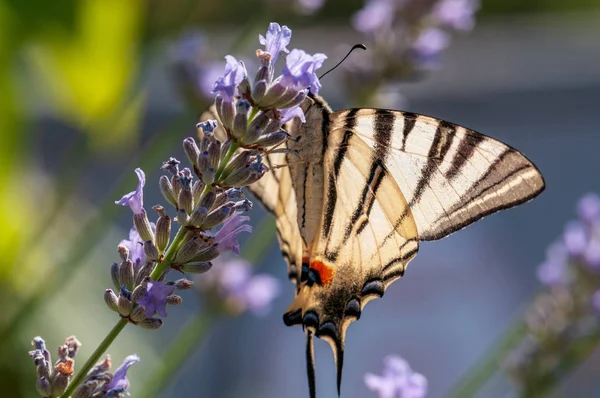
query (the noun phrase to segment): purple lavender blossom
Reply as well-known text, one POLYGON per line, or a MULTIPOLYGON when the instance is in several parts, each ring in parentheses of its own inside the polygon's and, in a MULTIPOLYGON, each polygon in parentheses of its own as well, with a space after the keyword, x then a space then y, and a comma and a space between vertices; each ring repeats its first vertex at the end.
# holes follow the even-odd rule
POLYGON ((562 242, 558 242, 551 245, 548 249, 546 255, 546 259, 537 269, 537 277, 542 283, 548 286, 556 286, 568 284, 570 276, 568 268, 568 253, 566 248, 562 242))
POLYGON ((435 21, 444 26, 459 30, 468 31, 474 28, 475 22, 475 13, 479 5, 477 0, 441 0, 435 4, 432 14, 435 21))
POLYGON ((126 376, 127 371, 129 367, 136 363, 140 361, 140 359, 137 355, 133 354, 126 357, 120 367, 115 371, 111 380, 107 385, 107 391, 106 396, 109 397, 115 396, 116 397, 125 392, 129 395, 129 391, 130 385, 129 381, 126 376))
POLYGON ((138 177, 139 181, 136 190, 129 193, 123 196, 119 201, 115 201, 115 203, 121 205, 130 207, 134 214, 141 214, 143 210, 143 188, 145 184, 145 174, 140 168, 136 168, 135 171, 138 177))
POLYGON ((131 227, 129 235, 129 240, 122 240, 119 245, 125 246, 129 251, 129 256, 134 265, 139 266, 145 262, 145 256, 143 248, 143 242, 137 231, 136 227, 131 227))
POLYGON ((587 194, 580 199, 577 206, 577 210, 579 218, 583 221, 587 223, 592 223, 596 221, 600 221, 600 197, 596 194, 589 193, 591 194, 587 194))
POLYGON ((600 290, 597 290, 592 296, 592 304, 596 311, 600 313, 600 290))
POLYGON ((325 54, 319 53, 312 55, 308 54, 302 50, 297 49, 293 49, 286 58, 286 65, 282 71, 283 78, 280 83, 284 86, 298 90, 309 87, 312 94, 318 94, 321 85, 315 71, 320 68, 327 57, 325 54))
POLYGON ((569 254, 576 257, 582 255, 587 247, 589 238, 585 227, 583 223, 576 221, 571 221, 565 226, 565 230, 563 238, 566 247, 569 254))
POLYGON ((246 216, 242 216, 237 212, 224 222, 220 230, 215 234, 214 239, 218 249, 221 252, 231 251, 239 256, 240 251, 239 248, 239 243, 237 240, 238 235, 243 232, 252 232, 252 226, 243 223, 248 222, 250 218, 246 216))
POLYGON ((304 123, 306 122, 304 113, 299 105, 298 105, 291 108, 282 109, 280 110, 281 114, 280 124, 284 124, 293 118, 296 117, 300 118, 301 122, 304 123))
POLYGON ((366 2, 365 6, 354 15, 352 19, 352 26, 358 31, 365 34, 374 35, 379 31, 390 31, 394 20, 397 7, 399 2, 392 0, 371 0, 366 2))
POLYGON ((429 28, 431 29, 424 30, 417 38, 412 45, 412 48, 416 62, 418 62, 419 66, 426 69, 433 69, 440 66, 440 55, 443 50, 449 46, 450 38, 448 34, 442 30, 437 28, 429 28))
POLYGON ((259 34, 259 40, 260 44, 265 46, 265 51, 271 54, 271 65, 275 64, 281 51, 288 53, 287 45, 290 43, 292 32, 287 26, 281 26, 277 23, 270 23, 265 37, 259 34))
POLYGON ((325 0, 296 0, 296 4, 299 9, 299 12, 306 15, 310 15, 313 14, 323 7, 325 0))
POLYGON ((155 313, 162 317, 167 317, 166 308, 166 298, 173 293, 175 289, 175 285, 167 285, 161 282, 149 281, 147 284, 146 294, 140 299, 136 301, 146 309, 146 317, 151 318, 155 313))
POLYGON ((222 96, 224 100, 229 101, 233 99, 236 87, 247 75, 245 66, 243 62, 237 60, 231 55, 225 56, 226 64, 224 75, 215 81, 212 93, 213 94, 222 96))
POLYGON ((365 374, 365 382, 368 388, 379 393, 379 398, 422 398, 426 396, 427 392, 427 381, 423 375, 412 371, 408 363, 400 357, 395 355, 390 355, 384 359, 384 368, 381 376, 369 373, 365 374))

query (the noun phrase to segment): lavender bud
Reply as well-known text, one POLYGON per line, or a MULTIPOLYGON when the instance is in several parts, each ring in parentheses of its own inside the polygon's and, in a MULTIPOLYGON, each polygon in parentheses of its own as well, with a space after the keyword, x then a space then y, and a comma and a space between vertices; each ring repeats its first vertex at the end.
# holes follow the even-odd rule
POLYGON ((194 170, 198 168, 197 162, 200 151, 195 141, 192 137, 187 137, 183 142, 183 147, 189 162, 194 166, 194 170))
POLYGON ((60 372, 56 374, 52 383, 51 396, 58 397, 62 395, 65 391, 69 383, 70 375, 61 373, 60 372))
POLYGON ((146 293, 147 289, 147 283, 148 279, 146 279, 146 280, 136 287, 133 291, 131 295, 131 300, 133 303, 137 303, 137 301, 141 299, 146 293))
POLYGON ((247 129, 246 133, 243 138, 243 144, 248 145, 252 144, 260 137, 263 132, 264 128, 266 127, 270 120, 268 116, 262 111, 250 124, 247 129))
POLYGON ((242 189, 234 187, 229 189, 225 192, 228 200, 234 200, 232 201, 243 199, 245 198, 245 196, 242 189))
POLYGON ((126 317, 130 315, 132 308, 132 302, 126 297, 122 294, 120 294, 118 298, 118 311, 122 316, 126 317))
POLYGON ((170 216, 166 215, 161 217, 157 220, 156 227, 156 244, 160 253, 164 252, 170 240, 171 226, 171 221, 170 216))
POLYGON ((155 245, 152 241, 146 241, 145 240, 143 249, 147 259, 154 261, 158 261, 160 257, 160 253, 155 245))
POLYGON ((250 151, 244 150, 246 151, 240 151, 233 155, 233 156, 223 170, 223 175, 228 175, 235 171, 244 167, 249 163, 252 156, 250 151))
POLYGON ((234 204, 230 203, 223 206, 211 212, 206 218, 202 225, 202 229, 208 230, 222 223, 226 219, 234 212, 233 208, 234 204))
POLYGON ((248 167, 244 167, 234 171, 230 174, 226 175, 221 182, 221 185, 227 187, 234 186, 241 187, 249 184, 245 183, 251 178, 251 172, 248 167))
POLYGON ((138 286, 139 285, 149 276, 152 271, 153 267, 154 269, 154 264, 151 262, 147 262, 141 267, 139 269, 135 277, 134 286, 138 286))
POLYGON ((163 196, 169 203, 177 208, 178 206, 177 202, 172 185, 168 177, 164 175, 160 177, 159 182, 159 187, 161 192, 163 196))
POLYGON ((202 206, 197 208, 196 208, 190 217, 188 221, 188 225, 199 227, 202 225, 208 214, 208 212, 206 208, 202 206))
POLYGON ((297 93, 296 94, 292 89, 281 98, 281 105, 278 107, 281 109, 291 108, 297 105, 302 103, 307 96, 307 90, 303 90, 297 93), (295 94, 293 96, 289 94, 295 94))
POLYGON ((145 316, 146 311, 144 307, 139 305, 134 308, 129 317, 130 320, 136 323, 138 323, 146 319, 146 314, 145 316))
POLYGON ((90 380, 83 383, 77 387, 71 396, 71 398, 87 398, 92 397, 95 390, 96 390, 98 386, 97 381, 93 380, 90 380))
POLYGON ((215 105, 220 119, 223 126, 226 130, 231 131, 233 125, 234 113, 234 107, 233 102, 229 100, 225 101, 219 94, 215 99, 215 105))
POLYGON ((190 274, 200 274, 205 272, 211 269, 212 267, 212 263, 210 262, 205 262, 198 261, 194 262, 191 262, 184 264, 180 266, 180 270, 185 273, 190 274))
POLYGON ((190 215, 194 207, 193 195, 190 189, 182 189, 179 194, 178 201, 180 208, 185 210, 190 215))
POLYGON ((207 262, 216 258, 219 254, 219 252, 216 245, 206 245, 201 248, 196 254, 190 262, 207 262))
POLYGON ((211 168, 216 169, 218 168, 220 159, 220 150, 221 144, 219 141, 215 140, 214 142, 210 144, 208 148, 209 162, 211 166, 211 168))
POLYGON ((75 336, 70 336, 65 339, 65 344, 68 348, 68 357, 73 358, 74 358, 82 344, 81 343, 75 336))
POLYGON ((253 205, 252 202, 247 199, 242 199, 244 200, 236 202, 233 207, 235 211, 240 211, 247 212, 251 210, 253 205))
POLYGON ((124 261, 128 260, 130 255, 129 250, 126 246, 120 245, 118 245, 118 253, 122 261, 124 261))
POLYGON ((43 397, 48 397, 52 396, 51 393, 52 389, 50 383, 47 378, 43 377, 37 379, 36 384, 36 388, 39 394, 43 397))
POLYGON ((185 210, 181 209, 179 209, 176 221, 182 225, 188 225, 189 221, 189 217, 185 210))
POLYGON ((205 169, 202 175, 202 179, 205 185, 209 186, 213 184, 214 182, 215 175, 215 171, 214 169, 209 167, 210 168, 205 169))
POLYGON ((188 290, 192 288, 194 284, 194 282, 186 278, 182 278, 175 281, 174 284, 177 290, 188 290))
POLYGON ((221 153, 220 157, 223 158, 225 157, 231 146, 232 141, 229 139, 228 139, 223 143, 221 145, 221 153))
POLYGON ((159 217, 168 217, 164 207, 160 205, 156 205, 151 208, 158 214, 159 217))
POLYGON ((167 171, 170 173, 175 176, 179 173, 179 169, 178 167, 180 163, 177 159, 173 158, 171 158, 167 161, 163 162, 163 164, 160 168, 167 171))
POLYGON ((243 80, 239 83, 237 87, 240 94, 240 95, 245 96, 251 96, 251 91, 249 82, 247 76, 245 76, 243 80))
POLYGON ((211 119, 203 122, 197 123, 196 126, 198 133, 199 139, 203 139, 205 135, 209 134, 213 134, 218 125, 217 121, 213 119, 211 119))
POLYGON ((201 178, 205 170, 209 167, 210 163, 209 155, 208 151, 203 151, 199 154, 197 164, 198 162, 198 169, 200 173, 199 177, 201 178))
POLYGON ((180 265, 188 262, 192 260, 203 248, 207 246, 207 243, 203 240, 199 238, 193 238, 181 246, 175 257, 174 262, 175 263, 180 265))
POLYGON ((254 144, 260 147, 266 148, 279 145, 286 140, 289 136, 289 134, 283 130, 279 130, 279 131, 262 135, 262 136, 255 141, 254 144))
POLYGON ((120 268, 119 264, 115 263, 113 263, 110 270, 112 282, 117 289, 119 289, 122 283, 121 282, 119 276, 119 268, 120 268))
POLYGON ((179 179, 179 176, 172 176, 171 179, 171 184, 173 188, 173 193, 175 198, 179 198, 179 194, 182 189, 183 188, 179 179))
MULTIPOLYGON (((255 80, 256 82, 253 89, 252 96, 254 103, 260 103, 264 96, 266 92, 268 85, 267 81, 265 80, 255 80)), ((258 73, 260 74, 262 70, 266 70, 268 74, 268 68, 260 68, 258 73)))
POLYGON ((205 184, 201 181, 203 180, 197 180, 194 184, 192 190, 194 201, 194 203, 198 203, 200 200, 205 187, 205 184))
POLYGON ((140 321, 137 325, 145 329, 153 330, 157 330, 158 329, 162 326, 163 322, 161 319, 151 318, 147 318, 142 321, 140 321))
POLYGON ((121 285, 125 284, 127 288, 133 288, 134 272, 133 264, 131 260, 127 260, 122 262, 119 268, 119 280, 121 283, 121 285))
POLYGON ((211 209, 213 207, 216 200, 216 196, 215 192, 212 190, 206 193, 202 198, 199 204, 199 206, 204 207, 207 209, 211 209))
POLYGON ((180 305, 182 303, 182 299, 180 296, 176 295, 170 295, 166 297, 166 304, 174 306, 180 305))
POLYGON ((268 109, 274 107, 278 102, 285 92, 287 88, 281 84, 276 83, 270 86, 267 91, 263 98, 257 106, 263 109, 268 109))
POLYGON ((118 298, 117 296, 112 289, 106 289, 104 294, 104 298, 105 302, 110 309, 116 312, 118 312, 119 308, 118 307, 118 298))
POLYGON ((232 135, 239 141, 244 135, 246 131, 248 124, 248 113, 250 108, 250 104, 247 100, 239 99, 236 104, 236 114, 234 118, 233 123, 232 135))
POLYGON ((154 241, 154 235, 152 231, 150 223, 148 219, 146 211, 143 208, 141 214, 134 214, 133 217, 134 225, 137 230, 139 235, 143 241, 149 240, 154 241))

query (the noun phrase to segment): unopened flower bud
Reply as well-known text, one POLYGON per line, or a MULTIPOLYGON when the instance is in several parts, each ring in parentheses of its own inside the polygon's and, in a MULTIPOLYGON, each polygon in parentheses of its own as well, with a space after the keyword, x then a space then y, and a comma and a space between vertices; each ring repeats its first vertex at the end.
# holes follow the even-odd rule
POLYGON ((245 150, 243 151, 238 151, 231 159, 223 169, 223 175, 227 175, 232 173, 239 169, 244 168, 251 161, 252 155, 250 151, 245 150))
POLYGON ((166 217, 168 216, 164 207, 160 205, 156 205, 151 208, 158 214, 159 217, 166 217))
POLYGON ((180 162, 175 158, 171 158, 167 161, 163 162, 163 164, 160 168, 167 171, 170 173, 175 176, 178 175, 179 171, 179 166, 180 162))
POLYGON ((227 199, 230 200, 235 201, 246 198, 242 189, 234 187, 227 190, 226 191, 227 199))
POLYGON ((160 257, 160 253, 159 253, 158 249, 152 241, 146 241, 145 240, 143 250, 144 248, 144 253, 147 259, 154 261, 158 261, 160 257))
POLYGON ((141 299, 146 294, 147 290, 147 282, 149 278, 148 278, 135 288, 131 294, 131 300, 133 303, 137 303, 137 301, 141 299))
POLYGON ((117 296, 112 289, 106 289, 104 294, 104 298, 105 302, 110 309, 116 312, 120 311, 119 310, 118 303, 118 298, 117 296))
POLYGON ((194 199, 194 203, 198 203, 200 200, 205 187, 205 184, 201 181, 203 180, 197 180, 194 184, 192 190, 193 195, 194 199))
POLYGON ((44 377, 42 377, 37 379, 36 384, 36 388, 39 394, 43 397, 48 397, 52 396, 51 393, 52 390, 51 385, 48 379, 44 377))
POLYGON ((209 146, 207 152, 208 152, 209 160, 210 167, 216 170, 218 168, 219 164, 221 151, 220 150, 221 144, 218 140, 214 140, 209 146))
POLYGON ((270 86, 261 101, 256 105, 262 109, 266 109, 273 108, 275 104, 277 104, 280 99, 285 92, 287 88, 281 84, 276 83, 270 86))
POLYGON ((69 383, 70 375, 64 374, 59 372, 55 376, 52 382, 52 389, 51 396, 58 397, 62 395, 65 391, 69 383))
POLYGON ((134 285, 135 286, 137 286, 141 284, 151 273, 154 267, 154 266, 153 262, 146 262, 144 265, 139 268, 135 276, 134 285))
POLYGON ((218 245, 210 244, 201 248, 190 262, 208 262, 218 257, 219 253, 217 246, 218 245))
POLYGON ((161 319, 153 318, 147 318, 136 324, 139 326, 145 329, 154 330, 158 329, 162 326, 163 322, 161 319))
POLYGON ((189 161, 193 166, 195 170, 198 168, 197 162, 200 151, 195 141, 192 137, 188 137, 183 141, 183 145, 184 151, 189 161))
POLYGON ((118 311, 121 315, 126 317, 130 315, 132 308, 132 302, 126 297, 122 294, 120 294, 118 298, 118 311))
POLYGON ((230 131, 233 125, 234 111, 234 103, 230 100, 224 100, 219 94, 215 99, 215 105, 217 109, 218 114, 222 124, 225 129, 230 131))
POLYGON ((198 131, 198 135, 200 140, 202 140, 206 134, 213 134, 218 125, 217 121, 210 119, 212 120, 207 120, 196 124, 196 127, 198 131))
POLYGON ((226 219, 234 212, 233 208, 234 204, 231 202, 211 212, 206 218, 202 225, 202 229, 208 230, 222 223, 226 219))
POLYGON ((180 191, 178 199, 179 206, 180 208, 185 210, 187 214, 191 214, 192 211, 194 206, 193 195, 190 189, 185 189, 185 188, 180 191))
POLYGON ((134 225, 136 228, 139 235, 143 241, 149 240, 154 241, 154 235, 152 231, 150 223, 148 219, 146 211, 143 208, 141 214, 134 214, 133 217, 134 225))
MULTIPOLYGON (((194 284, 194 282, 186 278, 182 278, 175 281, 174 284, 177 290, 187 290, 192 288, 194 284)), ((207 268, 210 269, 210 266, 207 268)))
POLYGON ((266 127, 270 120, 268 116, 263 112, 257 116, 250 124, 247 129, 246 133, 242 139, 242 143, 246 145, 253 144, 263 133, 264 128, 266 127))
POLYGON ((129 259, 130 254, 129 250, 126 246, 122 245, 118 245, 118 253, 122 261, 125 261, 129 259))
POLYGON ((134 275, 134 271, 133 264, 131 260, 126 260, 128 261, 124 261, 120 264, 119 271, 119 280, 122 286, 124 284, 129 289, 133 287, 134 275))
POLYGON ((177 201, 175 198, 175 196, 172 185, 168 177, 164 175, 160 177, 159 182, 159 187, 161 192, 163 196, 169 203, 177 208, 178 206, 177 201))
POLYGON ((171 221, 170 216, 166 215, 161 217, 157 220, 156 227, 156 244, 160 253, 164 252, 170 240, 171 228, 171 221))
POLYGON ((138 323, 146 319, 146 315, 145 314, 146 312, 144 307, 140 305, 139 305, 134 308, 129 316, 130 320, 136 323, 138 323))
POLYGON ((206 272, 212 268, 212 263, 204 261, 194 261, 181 265, 179 269, 183 272, 189 274, 200 274, 206 272))
POLYGON ((295 94, 293 90, 289 90, 289 96, 287 92, 280 100, 281 105, 277 106, 281 109, 291 108, 297 105, 302 103, 307 96, 307 90, 303 90, 295 94))
POLYGON ((120 265, 116 263, 113 263, 110 270, 111 276, 112 281, 115 288, 119 289, 122 283, 121 283, 119 275, 120 271, 120 265))
MULTIPOLYGON (((256 82, 252 91, 252 98, 255 104, 256 103, 260 103, 264 96, 266 92, 268 85, 266 79, 264 80, 255 80, 256 82)), ((263 70, 268 72, 268 68, 264 68, 262 66, 259 70, 259 73, 263 70)))
POLYGON ((230 174, 225 176, 223 180, 220 184, 225 187, 235 186, 240 187, 247 185, 246 182, 250 179, 251 175, 251 171, 248 167, 244 167, 234 171, 230 174))
POLYGON ((231 145, 232 141, 228 138, 226 141, 221 144, 221 153, 220 157, 223 158, 225 157, 231 147, 231 145))
POLYGON ((207 209, 211 209, 213 207, 216 200, 216 196, 215 192, 212 190, 206 193, 202 198, 199 204, 199 206, 204 207, 207 209))
POLYGON ((283 130, 279 130, 279 131, 271 133, 266 134, 261 136, 255 141, 255 145, 260 147, 267 148, 278 145, 285 141, 289 136, 289 134, 283 130))
POLYGON ((208 211, 205 207, 201 206, 197 208, 196 208, 190 217, 187 224, 196 227, 200 227, 203 223, 208 215, 208 211))
POLYGON ((166 297, 166 304, 174 306, 180 305, 181 304, 183 300, 182 299, 179 295, 170 295, 166 297))
POLYGON ((250 104, 247 100, 239 99, 236 104, 236 114, 234 118, 233 123, 232 135, 239 141, 244 135, 246 131, 248 124, 248 113, 250 108, 250 104))
POLYGON ((251 90, 248 78, 246 75, 240 83, 239 83, 237 87, 239 92, 243 97, 252 95, 251 94, 251 90))
POLYGON ((184 264, 192 260, 202 249, 208 245, 205 241, 199 238, 193 238, 181 246, 174 259, 174 263, 180 265, 184 264))
POLYGON ((213 184, 214 182, 215 175, 215 171, 214 169, 209 167, 210 168, 205 169, 202 175, 202 180, 205 185, 209 186, 213 184))
POLYGON ((177 217, 177 222, 182 225, 188 225, 189 221, 189 217, 185 210, 181 209, 179 209, 177 217))
POLYGON ((234 207, 233 207, 235 211, 240 211, 247 212, 251 210, 253 205, 251 201, 247 199, 243 199, 242 201, 239 201, 235 203, 234 207))
POLYGON ((183 188, 179 179, 179 176, 172 176, 170 181, 173 189, 173 193, 175 198, 179 198, 179 194, 182 189, 183 188))

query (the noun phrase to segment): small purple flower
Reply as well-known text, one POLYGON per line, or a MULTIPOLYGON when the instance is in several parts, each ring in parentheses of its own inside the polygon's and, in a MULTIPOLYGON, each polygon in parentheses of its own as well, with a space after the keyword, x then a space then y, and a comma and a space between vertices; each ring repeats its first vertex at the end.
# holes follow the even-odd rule
POLYGON ((239 244, 236 237, 242 232, 252 232, 252 228, 249 224, 243 224, 251 218, 243 216, 236 212, 228 219, 224 222, 222 228, 215 234, 214 239, 215 243, 217 243, 218 250, 221 252, 231 251, 239 256, 239 244))
POLYGON ((265 315, 270 309, 271 302, 279 295, 279 281, 273 276, 265 274, 257 274, 248 280, 243 290, 238 292, 237 298, 244 303, 245 307, 251 312, 256 315, 265 315))
POLYGON ((297 49, 293 49, 286 58, 286 65, 282 71, 283 77, 281 84, 288 87, 299 90, 300 89, 309 88, 313 94, 317 94, 321 86, 316 72, 322 65, 327 56, 323 54, 319 53, 312 55, 308 54, 302 50, 297 49))
POLYGON ((566 225, 564 234, 563 239, 568 252, 574 256, 578 256, 582 255, 586 248, 588 244, 589 237, 584 225, 580 222, 576 221, 571 221, 566 225))
POLYGON ((115 201, 115 203, 121 205, 130 207, 134 214, 141 214, 143 211, 143 188, 145 184, 145 174, 140 168, 136 168, 135 171, 137 175, 139 180, 138 185, 136 190, 129 193, 123 196, 119 201, 115 201))
POLYGON ((281 114, 280 124, 284 124, 293 118, 296 117, 300 118, 300 119, 304 124, 306 122, 304 113, 301 108, 300 105, 298 105, 291 108, 282 109, 280 110, 281 114))
POLYGON ((579 218, 583 221, 589 223, 600 220, 600 197, 596 194, 591 194, 591 193, 582 197, 579 201, 577 206, 577 210, 579 218))
POLYGON ((352 24, 355 29, 361 33, 374 35, 377 32, 391 30, 397 6, 395 0, 371 0, 366 3, 365 7, 358 11, 352 18, 352 24))
POLYGON ((229 55, 225 56, 226 64, 224 75, 215 81, 212 93, 216 95, 220 94, 224 100, 229 101, 233 99, 236 86, 241 83, 246 76, 247 75, 244 63, 236 60, 233 56, 229 55))
POLYGON ((136 227, 131 227, 129 235, 129 240, 122 240, 119 245, 125 246, 129 251, 129 256, 134 265, 138 265, 145 263, 145 254, 143 248, 143 242, 137 231, 136 227))
POLYGON ((569 281, 568 258, 568 253, 566 247, 560 241, 549 246, 546 255, 546 259, 537 269, 537 277, 542 283, 548 286, 566 285, 569 281))
POLYGON ((306 15, 310 15, 313 14, 323 7, 325 0, 296 0, 296 3, 298 7, 300 12, 306 15))
POLYGON ((600 313, 600 290, 597 290, 592 296, 592 304, 596 310, 597 311, 600 313))
POLYGON ((111 380, 107 385, 107 391, 106 396, 112 397, 113 396, 117 397, 119 393, 125 392, 129 395, 129 391, 130 385, 129 381, 126 376, 127 371, 129 367, 136 363, 140 361, 140 359, 137 355, 133 354, 126 357, 120 367, 115 371, 111 380))
POLYGON ((441 0, 434 6, 433 13, 433 18, 442 25, 458 30, 467 31, 473 29, 475 22, 475 13, 478 7, 478 0, 441 0))
POLYGON ((175 289, 175 285, 167 285, 161 282, 149 281, 147 284, 147 289, 146 293, 142 298, 138 300, 138 304, 142 305, 146 310, 146 317, 151 318, 155 313, 162 317, 167 317, 166 308, 166 298, 173 293, 175 289))
POLYGON ((275 64, 281 51, 288 53, 287 45, 290 43, 292 32, 287 26, 281 26, 277 23, 269 23, 268 31, 267 29, 266 38, 259 34, 259 40, 260 44, 265 46, 265 51, 271 54, 271 65, 275 64))
POLYGON ((427 381, 424 376, 411 370, 409 364, 399 356, 391 355, 384 359, 384 367, 382 376, 369 373, 365 374, 365 382, 368 388, 379 393, 379 398, 422 398, 426 396, 427 392, 427 381))
POLYGON ((600 242, 597 238, 592 238, 589 242, 583 253, 583 258, 588 267, 592 269, 598 270, 600 267, 600 242))
POLYGON ((441 29, 431 28, 422 32, 413 43, 412 48, 414 52, 416 60, 422 68, 434 68, 439 67, 439 58, 441 51, 448 47, 450 40, 449 35, 441 29))

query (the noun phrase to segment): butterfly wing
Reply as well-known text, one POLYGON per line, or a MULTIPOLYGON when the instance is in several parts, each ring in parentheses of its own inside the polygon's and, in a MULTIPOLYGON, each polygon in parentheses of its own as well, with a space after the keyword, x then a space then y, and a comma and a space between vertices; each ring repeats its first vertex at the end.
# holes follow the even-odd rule
POLYGON ((348 124, 353 126, 352 131, 363 139, 383 160, 405 196, 417 225, 420 240, 436 240, 444 237, 491 213, 523 203, 533 198, 544 190, 544 181, 540 172, 528 159, 515 149, 492 138, 458 125, 426 116, 412 113, 377 109, 352 109, 335 112, 332 116, 332 128, 348 124))

